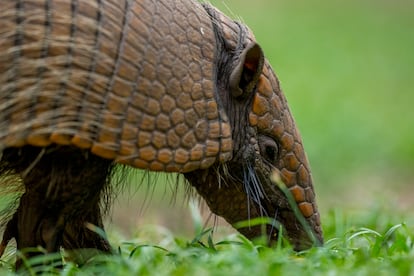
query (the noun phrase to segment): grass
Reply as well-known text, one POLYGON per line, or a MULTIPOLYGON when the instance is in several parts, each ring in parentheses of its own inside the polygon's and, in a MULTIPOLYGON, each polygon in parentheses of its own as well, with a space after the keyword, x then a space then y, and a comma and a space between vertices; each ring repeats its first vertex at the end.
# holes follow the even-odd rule
MULTIPOLYGON (((237 234, 220 238, 215 237, 211 229, 204 230, 195 205, 191 205, 193 211, 194 239, 181 238, 160 227, 144 228, 134 240, 114 243, 113 255, 96 255, 80 268, 69 261, 60 269, 61 260, 56 254, 43 255, 36 259, 28 261, 25 273, 32 275, 39 272, 50 275, 253 275, 414 275, 414 258, 413 231, 402 219, 378 209, 351 215, 340 211, 331 211, 325 221, 326 244, 322 247, 317 247, 301 252, 294 252, 284 239, 271 248, 264 245, 260 239, 252 242, 237 234), (52 265, 45 265, 44 262, 56 262, 52 265)), ((2 275, 11 274, 8 263, 3 263, 2 275)))

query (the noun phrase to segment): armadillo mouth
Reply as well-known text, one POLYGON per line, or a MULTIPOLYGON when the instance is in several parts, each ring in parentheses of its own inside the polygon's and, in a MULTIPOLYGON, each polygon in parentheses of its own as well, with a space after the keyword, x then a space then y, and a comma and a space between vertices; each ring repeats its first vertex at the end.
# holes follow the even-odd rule
POLYGON ((312 216, 307 218, 298 204, 299 203, 288 188, 281 181, 277 182, 271 179, 272 174, 279 171, 275 168, 268 168, 264 166, 261 166, 255 170, 257 176, 258 182, 266 196, 263 200, 261 204, 266 209, 268 214, 273 214, 273 217, 269 216, 279 223, 283 228, 284 235, 289 241, 295 250, 299 251, 302 250, 307 249, 314 245, 319 245, 323 243, 322 238, 315 226, 312 216))
MULTIPOLYGON (((278 237, 281 227, 284 228, 283 234, 289 241, 295 250, 303 250, 311 247, 314 243, 314 236, 308 222, 303 217, 297 207, 295 201, 290 201, 286 194, 286 192, 282 190, 270 180, 270 170, 263 169, 257 170, 250 167, 244 170, 248 172, 248 177, 244 177, 243 183, 247 197, 247 202, 251 204, 250 209, 258 210, 259 216, 269 218, 266 222, 266 234, 271 245, 278 237)), ((248 233, 252 230, 238 230, 247 236, 257 233, 248 233)), ((261 234, 263 235, 263 226, 261 234)), ((249 219, 253 217, 249 216, 249 219)))
POLYGON ((281 190, 271 182, 269 178, 257 173, 251 166, 244 166, 242 167, 238 166, 229 166, 225 167, 217 166, 206 171, 201 171, 189 173, 185 175, 191 184, 205 200, 213 213, 222 217, 247 238, 252 239, 266 235, 270 244, 274 243, 278 238, 280 225, 284 228, 286 236, 296 251, 309 248, 313 245, 313 241, 299 221, 296 217, 285 196, 281 190), (252 220, 256 218, 266 218, 263 225, 258 225, 252 220))

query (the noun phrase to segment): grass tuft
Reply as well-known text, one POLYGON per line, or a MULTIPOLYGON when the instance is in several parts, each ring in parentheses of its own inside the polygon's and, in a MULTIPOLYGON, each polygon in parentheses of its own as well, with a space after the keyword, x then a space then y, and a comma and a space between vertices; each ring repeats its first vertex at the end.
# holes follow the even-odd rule
MULTIPOLYGON (((283 241, 272 247, 265 246, 262 241, 251 241, 239 234, 227 236, 216 241, 213 235, 215 229, 201 229, 196 208, 192 207, 195 233, 192 239, 181 238, 160 227, 150 229, 160 240, 149 242, 138 235, 137 239, 113 245, 113 254, 96 254, 81 266, 61 259, 60 254, 43 254, 29 260, 24 260, 24 273, 28 275, 44 274, 51 275, 203 275, 346 275, 354 273, 361 275, 409 275, 414 273, 414 260, 413 229, 405 222, 394 223, 398 218, 382 210, 383 217, 378 217, 378 210, 374 209, 365 213, 358 213, 351 216, 345 215, 340 211, 332 211, 324 221, 328 224, 325 229, 326 241, 325 245, 297 253, 283 241)), ((11 264, 4 262, 0 268, 0 274, 12 275, 11 264)), ((142 233, 149 230, 145 228, 142 233)), ((36 253, 41 249, 36 248, 36 253)))

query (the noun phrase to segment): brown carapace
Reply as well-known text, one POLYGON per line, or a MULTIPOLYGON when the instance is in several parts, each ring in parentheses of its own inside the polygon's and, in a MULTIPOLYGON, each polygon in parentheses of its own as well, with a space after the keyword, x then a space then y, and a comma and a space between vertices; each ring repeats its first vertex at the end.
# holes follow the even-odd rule
MULTIPOLYGON (((232 20, 210 5, 191 0, 3 0, 0 12, 0 115, 1 189, 20 184, 24 189, 17 210, 7 223, 0 249, 1 254, 9 240, 15 237, 18 249, 41 246, 52 252, 60 249, 96 248, 107 252, 110 248, 106 240, 89 229, 87 225, 102 227, 102 203, 113 168, 116 163, 147 170, 181 173, 206 201, 213 212, 223 217, 231 224, 261 216, 273 218, 285 228, 284 232, 294 247, 299 250, 323 242, 319 216, 309 166, 298 131, 276 77, 250 30, 242 24, 232 20), (292 194, 311 231, 306 231, 282 191, 270 181, 271 171, 277 171, 292 194)), ((263 234, 259 226, 237 229, 250 239, 263 234)), ((279 228, 271 224, 266 229, 270 240, 276 239, 279 228)))

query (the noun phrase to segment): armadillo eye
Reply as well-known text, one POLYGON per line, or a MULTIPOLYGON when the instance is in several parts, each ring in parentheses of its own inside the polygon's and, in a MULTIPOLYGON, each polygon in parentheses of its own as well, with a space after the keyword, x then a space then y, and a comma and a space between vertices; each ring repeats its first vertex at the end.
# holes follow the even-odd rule
POLYGON ((278 157, 278 146, 275 140, 270 137, 262 135, 260 135, 258 140, 259 144, 260 152, 262 156, 263 157, 269 162, 273 164, 275 163, 278 157))
POLYGON ((266 154, 266 157, 268 160, 273 162, 276 158, 277 154, 277 148, 272 146, 266 146, 265 150, 266 154))

